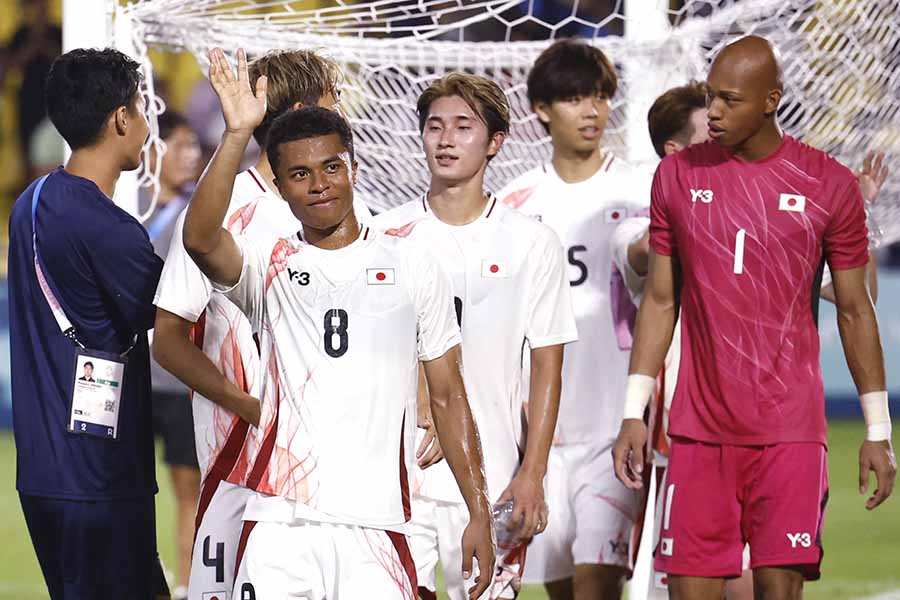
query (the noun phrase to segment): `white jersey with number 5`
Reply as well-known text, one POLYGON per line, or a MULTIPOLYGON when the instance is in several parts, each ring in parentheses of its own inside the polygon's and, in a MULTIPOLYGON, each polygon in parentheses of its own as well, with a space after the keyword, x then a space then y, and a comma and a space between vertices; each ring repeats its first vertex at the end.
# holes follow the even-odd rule
POLYGON ((386 529, 401 528, 410 517, 408 475, 415 455, 417 361, 437 359, 461 341, 448 279, 437 263, 403 240, 387 237, 364 226, 356 242, 337 250, 323 250, 294 236, 266 245, 239 239, 244 265, 240 281, 226 293, 261 334, 261 360, 264 368, 261 424, 251 432, 256 450, 247 484, 259 493, 248 502, 245 520, 290 522, 299 519, 386 529))
POLYGON ((602 167, 590 178, 580 183, 568 183, 562 180, 550 163, 529 171, 508 184, 498 195, 504 203, 540 220, 558 234, 566 251, 569 265, 568 272, 580 341, 565 347, 560 411, 555 443, 559 445, 588 442, 605 444, 616 437, 621 420, 629 354, 623 334, 628 331, 623 322, 633 318, 635 311, 621 277, 614 268, 609 239, 617 224, 628 216, 638 215, 649 206, 650 179, 637 173, 623 161, 608 153, 602 167))
MULTIPOLYGON (((509 484, 519 464, 522 402, 522 347, 527 342, 529 349, 571 342, 578 339, 563 254, 558 237, 550 228, 507 207, 491 196, 480 218, 463 226, 448 225, 435 216, 424 197, 375 217, 373 223, 390 235, 405 237, 432 253, 451 277, 457 316, 462 332, 463 370, 469 402, 480 436, 490 497, 495 501, 509 484)), ((416 469, 416 494, 436 500, 461 503, 463 499, 448 465, 444 461, 426 470, 416 469)))

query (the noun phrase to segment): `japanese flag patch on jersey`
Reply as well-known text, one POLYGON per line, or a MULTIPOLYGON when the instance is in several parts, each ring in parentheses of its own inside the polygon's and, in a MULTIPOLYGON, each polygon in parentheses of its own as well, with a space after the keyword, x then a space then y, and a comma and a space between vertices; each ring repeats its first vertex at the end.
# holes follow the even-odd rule
POLYGON ((779 206, 779 210, 793 212, 805 212, 805 204, 806 198, 801 195, 788 194, 782 193, 780 195, 779 206))
POLYGON ((481 276, 485 278, 507 278, 508 276, 507 264, 501 261, 489 260, 482 260, 481 276))
POLYGON ((224 591, 219 592, 205 592, 202 596, 202 600, 228 600, 228 594, 224 591))
POLYGON ((624 208, 607 208, 604 214, 606 223, 616 223, 624 219, 627 215, 627 210, 624 208))
POLYGON ((395 285, 396 282, 395 277, 395 272, 393 268, 369 268, 367 271, 367 285, 395 285))

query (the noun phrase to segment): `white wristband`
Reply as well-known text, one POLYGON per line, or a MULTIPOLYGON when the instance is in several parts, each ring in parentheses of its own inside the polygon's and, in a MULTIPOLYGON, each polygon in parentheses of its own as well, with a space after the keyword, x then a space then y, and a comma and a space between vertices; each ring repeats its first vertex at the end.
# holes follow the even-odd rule
POLYGON ((867 430, 866 441, 883 441, 891 439, 891 424, 888 401, 888 395, 887 391, 879 391, 861 394, 860 401, 867 430))
POLYGON ((626 390, 626 396, 623 415, 623 419, 643 419, 645 410, 650 401, 651 397, 654 392, 656 384, 656 378, 641 374, 632 374, 628 376, 626 390))

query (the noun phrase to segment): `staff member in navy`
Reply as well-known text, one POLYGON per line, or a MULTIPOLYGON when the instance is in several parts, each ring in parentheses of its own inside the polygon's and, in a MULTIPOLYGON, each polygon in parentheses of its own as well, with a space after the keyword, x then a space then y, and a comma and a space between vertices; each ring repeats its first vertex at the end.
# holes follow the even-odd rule
POLYGON ((141 224, 111 201, 120 172, 137 168, 149 129, 143 110, 139 65, 118 51, 77 49, 56 58, 44 83, 48 116, 73 151, 68 163, 30 185, 16 202, 10 219, 9 280, 13 418, 17 455, 17 488, 29 531, 51 599, 143 600, 168 596, 157 557, 154 508, 155 478, 147 331, 153 327, 155 311, 152 301, 162 267, 141 224), (89 362, 94 383, 78 381, 89 362))

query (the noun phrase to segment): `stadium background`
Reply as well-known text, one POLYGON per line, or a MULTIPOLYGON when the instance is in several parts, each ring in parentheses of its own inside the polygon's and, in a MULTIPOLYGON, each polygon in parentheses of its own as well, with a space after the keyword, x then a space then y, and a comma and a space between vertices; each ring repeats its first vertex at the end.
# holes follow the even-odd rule
MULTIPOLYGON (((35 62, 59 52, 60 0, 0 0, 0 213, 4 224, 0 236, 0 460, 0 598, 42 598, 46 595, 15 492, 15 453, 11 430, 7 292, 5 275, 8 211, 27 182, 60 163, 62 155, 62 143, 48 124, 39 122, 25 141, 20 133, 22 106, 26 111, 42 104, 40 97, 20 95, 28 68, 41 69, 35 62), (32 39, 39 49, 24 60, 18 60, 13 42, 17 39, 32 39), (44 14, 47 27, 34 27, 44 14)), ((887 592, 884 597, 900 598, 900 516, 900 500, 894 497, 875 513, 867 513, 856 491, 856 450, 863 431, 855 390, 845 363, 832 305, 823 304, 820 319, 823 371, 830 424, 830 463, 831 493, 825 540, 826 553, 822 582, 808 586, 808 598, 853 598, 887 592)), ((151 52, 158 91, 170 107, 186 113, 195 124, 206 151, 212 151, 220 133, 216 101, 210 102, 210 89, 192 55, 151 52)), ((879 252, 879 290, 878 309, 894 415, 900 415, 900 384, 895 375, 900 367, 900 248, 896 245, 879 252)), ((166 474, 159 470, 160 493, 157 499, 161 555, 171 565, 175 553, 169 531, 173 522, 173 504, 166 474)), ((888 158, 892 178, 900 177, 899 149, 893 148, 888 158)), ((569 3, 564 0, 545 0, 541 3, 552 20, 552 13, 569 3)), ((544 598, 543 592, 536 588, 526 590, 520 597, 526 600, 544 598)))

